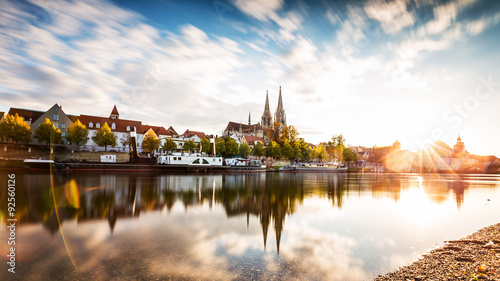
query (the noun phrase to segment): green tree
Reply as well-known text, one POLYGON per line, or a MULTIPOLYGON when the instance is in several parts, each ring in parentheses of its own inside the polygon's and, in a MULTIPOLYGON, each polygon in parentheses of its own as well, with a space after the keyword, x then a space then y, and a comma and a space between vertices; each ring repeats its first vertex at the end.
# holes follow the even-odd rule
POLYGON ((153 134, 152 133, 150 134, 146 134, 146 135, 143 139, 142 146, 144 151, 146 152, 150 152, 155 151, 159 148, 161 141, 160 139, 153 134))
POLYGON ((226 147, 224 138, 217 138, 215 145, 216 145, 216 153, 222 155, 224 155, 226 151, 226 147))
POLYGON ((239 147, 237 142, 232 138, 231 138, 227 141, 226 142, 226 155, 230 156, 234 156, 234 155, 238 154, 239 150, 239 147))
POLYGON ((177 146, 175 142, 170 138, 167 138, 167 139, 162 146, 162 149, 167 152, 171 151, 175 148, 177 148, 177 146))
POLYGON ((30 141, 32 132, 30 128, 27 123, 23 121, 22 117, 21 117, 16 113, 14 116, 10 115, 6 115, 4 119, 0 123, 0 139, 5 138, 3 139, 15 141, 16 143, 21 141, 26 142, 30 141))
POLYGON ((69 143, 71 144, 75 144, 78 146, 78 150, 80 146, 86 144, 89 139, 88 134, 89 130, 81 123, 79 119, 77 119, 77 121, 67 128, 67 134, 66 138, 69 143))
POLYGON ((348 148, 343 151, 343 157, 344 161, 349 163, 353 162, 357 162, 359 160, 359 156, 357 152, 353 151, 352 150, 348 148))
POLYGON ((254 146, 252 151, 252 155, 259 157, 264 156, 265 154, 265 150, 263 145, 259 140, 254 146))
POLYGON ((206 139, 208 138, 205 138, 205 137, 201 139, 202 150, 201 152, 208 154, 210 153, 211 146, 210 145, 210 140, 206 139))
POLYGON ((246 158, 251 152, 251 149, 247 142, 243 143, 241 143, 239 147, 239 153, 242 157, 246 158))
POLYGON ((271 157, 275 159, 279 159, 281 156, 281 149, 278 143, 274 141, 271 141, 267 147, 266 150, 266 155, 267 157, 271 157))
POLYGON ((189 140, 185 142, 184 141, 183 149, 189 151, 187 152, 192 152, 197 146, 195 142, 194 141, 194 140, 189 139, 191 140, 189 140))
POLYGON ((41 143, 45 142, 48 146, 52 143, 60 143, 62 138, 62 134, 60 130, 55 127, 51 121, 47 118, 46 118, 43 123, 39 125, 39 126, 35 131, 35 133, 34 138, 35 138, 41 143))
POLYGON ((110 146, 115 147, 117 143, 117 137, 111 130, 107 123, 105 121, 104 125, 95 132, 91 139, 98 146, 103 146, 105 147, 105 151, 107 151, 107 146, 110 146))

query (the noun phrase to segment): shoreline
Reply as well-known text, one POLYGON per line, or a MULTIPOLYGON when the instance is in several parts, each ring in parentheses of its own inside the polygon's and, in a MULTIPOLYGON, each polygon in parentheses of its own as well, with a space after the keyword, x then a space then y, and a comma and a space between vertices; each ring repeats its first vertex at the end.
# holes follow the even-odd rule
POLYGON ((425 254, 415 262, 379 276, 373 279, 377 281, 388 280, 495 280, 500 280, 500 223, 499 223, 480 229, 472 234, 458 240, 446 241, 444 246, 435 249, 425 254))

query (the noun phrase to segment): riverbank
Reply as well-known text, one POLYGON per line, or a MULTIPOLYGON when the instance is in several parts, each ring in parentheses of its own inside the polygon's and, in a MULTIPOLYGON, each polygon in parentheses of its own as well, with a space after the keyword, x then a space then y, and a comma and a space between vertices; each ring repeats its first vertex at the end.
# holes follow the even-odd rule
POLYGON ((378 281, 385 280, 491 280, 500 280, 500 223, 482 229, 460 240, 446 241, 446 245, 431 251, 418 260, 409 265, 401 267, 395 271, 380 276, 374 279, 378 281))

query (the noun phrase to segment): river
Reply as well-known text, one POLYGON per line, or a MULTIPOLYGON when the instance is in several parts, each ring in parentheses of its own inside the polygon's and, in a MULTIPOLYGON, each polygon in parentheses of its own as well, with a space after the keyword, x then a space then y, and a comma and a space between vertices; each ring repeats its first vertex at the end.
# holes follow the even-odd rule
MULTIPOLYGON (((197 174, 143 174, 123 173, 107 174, 91 173, 73 174, 19 173, 15 173, 15 216, 9 217, 7 207, 7 184, 3 184, 0 199, 2 225, 7 226, 15 217, 15 274, 7 271, 6 260, 1 268, 0 279, 11 278, 22 280, 98 279, 102 280, 165 279, 198 279, 221 280, 255 279, 312 280, 367 280, 411 262, 445 241, 461 238, 483 227, 500 222, 500 177, 496 175, 374 174, 283 173, 197 174)), ((11 252, 7 242, 11 231, 2 226, 0 246, 3 259, 11 252)), ((1 183, 8 183, 8 174, 2 171, 0 178, 1 183)))

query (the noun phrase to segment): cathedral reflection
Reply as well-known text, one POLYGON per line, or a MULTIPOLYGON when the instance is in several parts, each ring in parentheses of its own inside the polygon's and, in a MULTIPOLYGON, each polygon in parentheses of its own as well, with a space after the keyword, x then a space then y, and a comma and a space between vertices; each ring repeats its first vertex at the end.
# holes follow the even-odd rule
MULTIPOLYGON (((452 192, 458 208, 463 204, 466 190, 470 184, 468 179, 458 176, 452 179, 442 179, 436 176, 426 178, 418 185, 414 176, 401 175, 368 176, 356 174, 305 174, 283 173, 253 173, 247 174, 201 175, 141 175, 129 174, 69 175, 26 174, 18 176, 19 182, 16 197, 16 217, 21 224, 32 223, 42 223, 45 229, 54 235, 66 220, 76 220, 78 224, 93 220, 107 220, 112 235, 118 220, 125 218, 139 217, 142 211, 146 212, 166 209, 169 213, 176 204, 181 204, 185 210, 195 206, 208 205, 209 209, 216 205, 222 205, 228 218, 246 215, 248 225, 252 216, 258 219, 262 230, 264 250, 266 248, 270 227, 275 233, 278 253, 287 215, 293 214, 305 198, 315 196, 328 199, 334 208, 342 208, 346 198, 350 196, 370 195, 375 198, 383 197, 398 201, 402 190, 418 187, 423 189, 428 198, 434 203, 443 203, 452 192), (75 184, 68 184, 71 180, 75 184)), ((0 200, 7 200, 2 193, 0 200)), ((0 218, 6 224, 6 216, 0 218)), ((2 214, 6 214, 6 210, 2 209, 2 214)))

